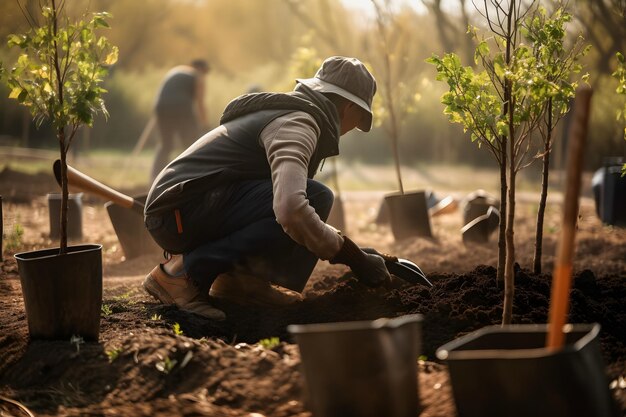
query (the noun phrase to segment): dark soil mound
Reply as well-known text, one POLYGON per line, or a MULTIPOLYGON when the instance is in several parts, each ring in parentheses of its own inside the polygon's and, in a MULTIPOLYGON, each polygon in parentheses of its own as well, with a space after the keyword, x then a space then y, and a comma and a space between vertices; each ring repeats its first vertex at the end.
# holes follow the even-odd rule
MULTIPOLYGON (((198 337, 216 337, 229 343, 236 342, 255 343, 264 338, 275 337, 294 342, 286 330, 287 325, 293 324, 364 320, 418 313, 424 314, 423 333, 423 354, 433 360, 435 351, 439 346, 461 335, 490 324, 500 324, 502 315, 503 289, 496 285, 496 269, 488 266, 479 266, 468 274, 431 276, 434 287, 411 286, 395 281, 393 291, 366 289, 349 275, 343 277, 331 288, 323 296, 324 281, 318 282, 302 304, 285 309, 257 309, 217 303, 226 312, 228 319, 221 323, 211 323, 168 307, 154 306, 155 311, 170 321, 179 323, 187 336, 198 337)), ((595 277, 592 271, 586 270, 574 275, 569 323, 600 323, 603 354, 607 363, 626 359, 626 289, 623 277, 614 276, 595 277)), ((516 284, 513 312, 514 324, 547 323, 551 280, 550 275, 536 275, 516 267, 516 284)))
MULTIPOLYGON (((0 288, 11 305, 6 314, 0 314, 6 333, 0 340, 0 386, 7 395, 17 398, 43 415, 102 415, 113 409, 120 415, 206 415, 240 416, 256 409, 274 417, 310 416, 302 402, 303 388, 299 371, 299 355, 295 345, 282 343, 270 351, 255 344, 263 339, 278 337, 283 342, 294 342, 286 330, 288 324, 364 320, 415 313, 423 314, 423 353, 433 360, 436 348, 460 335, 488 325, 501 323, 503 289, 496 286, 496 271, 493 267, 481 266, 466 274, 432 275, 433 287, 411 286, 395 279, 391 289, 370 289, 361 285, 349 273, 339 278, 328 276, 317 280, 308 290, 305 301, 293 307, 280 309, 247 308, 215 301, 227 314, 228 320, 217 323, 148 300, 141 290, 128 291, 128 287, 120 286, 120 293, 112 289, 104 300, 109 312, 102 317, 101 342, 78 346, 65 341, 28 343, 24 312, 19 309, 19 294, 11 283, 16 271, 5 270, 8 280, 0 288), (173 330, 175 323, 184 336, 176 337, 173 330)), ((571 298, 570 322, 583 323, 597 322, 602 325, 601 344, 610 380, 617 380, 623 373, 626 356, 626 311, 624 278, 619 276, 597 276, 586 270, 575 275, 571 298)), ((513 319, 517 323, 545 323, 548 314, 550 275, 534 275, 517 268, 513 319)), ((430 407, 425 416, 454 416, 449 387, 439 390, 446 377, 442 370, 420 367, 422 401, 430 407)), ((622 390, 616 393, 624 408, 622 390)))

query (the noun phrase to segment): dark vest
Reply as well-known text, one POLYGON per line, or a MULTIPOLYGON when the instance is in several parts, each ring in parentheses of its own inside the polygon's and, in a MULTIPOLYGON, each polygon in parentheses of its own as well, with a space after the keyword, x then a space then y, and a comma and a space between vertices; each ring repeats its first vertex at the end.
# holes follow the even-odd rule
POLYGON ((161 172, 153 184, 146 201, 145 214, 153 214, 166 210, 175 208, 197 195, 224 184, 253 179, 271 179, 271 169, 264 149, 260 143, 260 132, 273 120, 288 113, 296 111, 305 111, 315 119, 321 131, 317 144, 308 166, 308 177, 313 178, 320 163, 324 158, 338 154, 339 126, 338 115, 334 106, 326 97, 300 84, 295 91, 288 93, 262 93, 248 94, 235 99, 226 107, 219 126, 203 136, 172 162, 161 172))

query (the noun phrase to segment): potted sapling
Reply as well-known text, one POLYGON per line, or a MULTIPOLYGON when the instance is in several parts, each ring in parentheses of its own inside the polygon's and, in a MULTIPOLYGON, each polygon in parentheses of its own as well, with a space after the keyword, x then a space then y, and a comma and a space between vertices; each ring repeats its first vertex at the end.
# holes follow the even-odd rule
POLYGON ((376 0, 372 0, 376 13, 376 21, 379 35, 377 40, 379 47, 380 63, 377 73, 383 75, 380 81, 382 104, 385 115, 384 126, 390 139, 393 155, 396 176, 398 183, 398 191, 385 195, 377 221, 382 222, 388 219, 395 239, 400 240, 417 236, 424 237, 432 237, 428 207, 428 195, 424 190, 406 192, 402 180, 400 159, 399 140, 401 131, 402 119, 409 114, 417 98, 412 89, 407 87, 406 83, 401 82, 402 76, 406 78, 412 69, 405 61, 397 57, 403 56, 404 51, 394 50, 400 46, 393 40, 402 37, 390 31, 400 32, 402 28, 394 19, 394 14, 389 8, 389 4, 385 2, 384 7, 376 0))
MULTIPOLYGON (((522 149, 527 148, 530 135, 545 118, 546 105, 554 95, 551 78, 532 49, 534 42, 525 43, 523 24, 544 18, 542 27, 553 27, 544 34, 555 42, 563 42, 561 35, 565 29, 564 8, 558 7, 550 17, 541 7, 524 9, 521 2, 511 1, 495 17, 489 12, 490 3, 485 0, 483 13, 496 38, 494 42, 481 41, 476 50, 477 63, 482 61, 485 72, 461 66, 458 57, 450 54, 442 58, 434 56, 428 61, 436 65, 439 79, 447 81, 452 90, 444 95, 446 111, 453 121, 462 122, 472 133, 472 139, 486 146, 498 160, 502 172, 507 169, 510 183, 502 181, 501 188, 509 193, 501 220, 506 228, 504 278, 505 282, 502 326, 489 326, 447 343, 437 350, 437 357, 448 363, 453 394, 459 415, 470 417, 504 415, 511 417, 565 415, 614 417, 614 411, 599 348, 599 325, 566 325, 572 268, 573 247, 576 225, 584 140, 586 136, 591 92, 589 88, 577 89, 572 128, 570 132, 566 195, 564 201, 563 225, 553 277, 549 324, 519 325, 511 324, 514 288, 513 264, 514 260, 513 227, 515 216, 515 173, 525 165, 522 149), (496 48, 496 53, 490 55, 490 48, 496 48)), ((550 54, 542 64, 559 58, 559 54, 550 54)))
POLYGON ((100 29, 108 27, 106 13, 95 13, 90 16, 84 15, 78 20, 71 20, 67 13, 68 4, 62 0, 41 0, 39 15, 23 14, 30 27, 24 34, 11 34, 8 39, 8 47, 18 47, 21 51, 13 68, 3 70, 3 77, 11 90, 9 96, 29 108, 36 122, 40 124, 45 120, 52 126, 60 150, 62 200, 60 214, 60 247, 30 251, 16 254, 31 339, 69 339, 74 336, 96 341, 99 335, 102 295, 102 273, 101 244, 85 244, 68 246, 67 237, 68 188, 66 155, 78 129, 84 125, 91 126, 96 112, 107 114, 102 95, 106 91, 100 86, 109 66, 117 61, 117 48, 110 45, 105 38, 96 34, 100 29))
POLYGON ((618 417, 617 409, 611 393, 602 357, 599 338, 600 324, 567 324, 576 228, 584 146, 588 123, 591 88, 578 90, 574 113, 574 122, 570 139, 562 227, 553 274, 548 324, 528 324, 485 327, 450 342, 437 349, 437 357, 447 362, 456 407, 459 414, 468 417, 497 416, 520 417, 532 416, 541 417, 563 416, 582 417, 618 417))

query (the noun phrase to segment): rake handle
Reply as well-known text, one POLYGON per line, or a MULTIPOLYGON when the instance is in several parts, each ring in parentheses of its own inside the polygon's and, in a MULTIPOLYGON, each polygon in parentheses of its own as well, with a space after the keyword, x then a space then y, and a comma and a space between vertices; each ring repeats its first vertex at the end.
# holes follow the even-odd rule
POLYGON ((547 341, 547 348, 551 350, 558 350, 563 346, 565 337, 563 330, 569 310, 569 297, 571 285, 574 244, 579 205, 579 196, 581 185, 581 176, 589 115, 590 102, 593 90, 588 86, 584 85, 578 88, 574 106, 573 121, 569 136, 568 156, 566 171, 566 190, 563 209, 563 222, 555 261, 551 291, 547 341))
MULTIPOLYGON (((126 208, 132 209, 142 214, 144 205, 140 202, 129 196, 115 190, 105 185, 74 168, 68 165, 67 168, 68 182, 69 184, 82 190, 99 196, 111 201, 116 204, 126 208)), ((57 182, 61 184, 61 164, 60 160, 56 160, 53 165, 53 169, 57 182)))

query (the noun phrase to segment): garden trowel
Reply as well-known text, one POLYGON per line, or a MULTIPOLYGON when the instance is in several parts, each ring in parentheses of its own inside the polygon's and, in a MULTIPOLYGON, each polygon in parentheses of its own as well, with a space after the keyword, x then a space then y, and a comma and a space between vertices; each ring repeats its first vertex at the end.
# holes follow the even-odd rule
POLYGON ((387 270, 393 275, 410 283, 424 285, 429 287, 433 286, 421 269, 417 265, 411 261, 406 259, 398 258, 398 260, 394 262, 386 262, 387 270))
POLYGON ((381 254, 376 250, 372 248, 361 248, 364 252, 381 256, 385 259, 385 264, 389 273, 403 280, 413 284, 418 284, 430 287, 434 286, 427 278, 421 269, 413 262, 409 260, 381 254))

